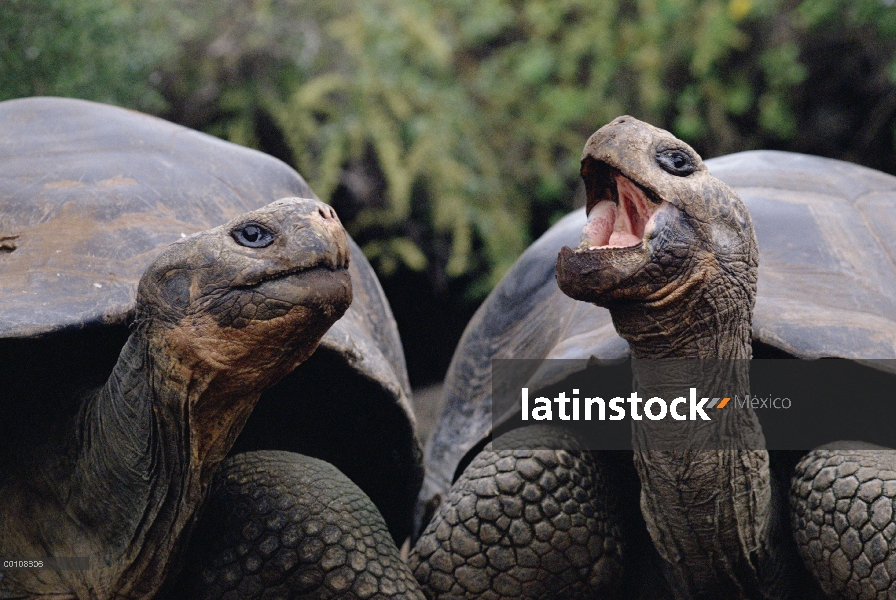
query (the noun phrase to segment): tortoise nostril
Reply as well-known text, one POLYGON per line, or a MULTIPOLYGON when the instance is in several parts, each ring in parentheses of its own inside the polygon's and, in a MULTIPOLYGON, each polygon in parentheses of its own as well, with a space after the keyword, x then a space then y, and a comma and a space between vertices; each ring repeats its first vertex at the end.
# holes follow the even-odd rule
POLYGON ((327 206, 319 206, 317 209, 318 214, 325 220, 334 220, 338 221, 338 218, 335 212, 331 207, 327 206))

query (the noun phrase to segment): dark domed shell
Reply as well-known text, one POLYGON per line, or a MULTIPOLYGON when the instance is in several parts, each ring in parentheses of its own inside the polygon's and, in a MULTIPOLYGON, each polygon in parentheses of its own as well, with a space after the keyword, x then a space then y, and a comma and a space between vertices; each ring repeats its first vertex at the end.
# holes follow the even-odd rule
MULTIPOLYGON (((785 152, 751 151, 705 161, 711 173, 734 188, 751 212, 760 250, 758 294, 753 323, 754 344, 760 343, 797 357, 896 358, 896 177, 841 161, 785 152)), ((491 360, 503 358, 616 358, 628 355, 628 345, 615 332, 608 310, 569 298, 556 286, 555 269, 558 252, 563 246, 577 247, 586 218, 585 210, 578 209, 558 222, 524 253, 482 305, 466 329, 445 379, 443 413, 426 451, 427 475, 420 498, 421 504, 448 489, 462 460, 491 432, 491 360)))
POLYGON ((758 294, 754 317, 754 338, 798 357, 810 358, 827 356, 862 359, 896 357, 896 177, 846 162, 786 152, 750 151, 706 161, 711 172, 736 190, 750 210, 755 227, 760 251, 758 294))
MULTIPOLYGON (((4 357, 3 377, 14 383, 0 403, 38 397, 41 385, 50 399, 56 386, 103 380, 123 343, 139 279, 150 262, 173 240, 222 224, 238 215, 284 197, 316 197, 302 178, 280 160, 147 115, 97 103, 59 98, 33 98, 0 102, 0 355, 4 357)), ((331 460, 376 501, 397 537, 407 532, 413 498, 422 474, 410 403, 410 389, 396 325, 377 278, 356 244, 352 243, 351 260, 354 300, 346 315, 329 330, 316 354, 279 385, 265 394, 237 444, 238 449, 268 448, 301 451, 331 460)))

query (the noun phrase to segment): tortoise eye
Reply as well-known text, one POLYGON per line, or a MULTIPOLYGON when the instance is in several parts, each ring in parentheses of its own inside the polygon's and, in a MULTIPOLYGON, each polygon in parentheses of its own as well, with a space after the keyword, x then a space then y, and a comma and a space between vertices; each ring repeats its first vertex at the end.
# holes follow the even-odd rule
POLYGON ((237 243, 245 247, 258 248, 266 247, 272 243, 274 239, 274 234, 264 227, 256 223, 247 223, 233 230, 231 234, 237 243))
POLYGON ((672 149, 659 152, 656 155, 656 161, 661 168, 670 174, 683 177, 692 174, 696 169, 696 165, 694 159, 687 153, 681 150, 672 149))

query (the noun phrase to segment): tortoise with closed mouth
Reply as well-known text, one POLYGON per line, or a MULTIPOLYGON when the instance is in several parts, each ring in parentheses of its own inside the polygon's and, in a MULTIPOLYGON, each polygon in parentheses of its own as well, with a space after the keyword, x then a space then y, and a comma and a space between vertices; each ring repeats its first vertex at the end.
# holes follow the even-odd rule
POLYGON ((329 206, 319 202, 299 175, 276 159, 137 112, 78 100, 35 98, 0 102, 0 348, 3 378, 0 454, 0 555, 7 557, 86 557, 86 570, 0 571, 0 597, 147 598, 162 594, 209 597, 318 590, 318 594, 401 595, 414 585, 392 542, 406 537, 422 472, 403 356, 394 320, 374 273, 329 206), (187 569, 179 584, 172 580, 183 562, 187 569))

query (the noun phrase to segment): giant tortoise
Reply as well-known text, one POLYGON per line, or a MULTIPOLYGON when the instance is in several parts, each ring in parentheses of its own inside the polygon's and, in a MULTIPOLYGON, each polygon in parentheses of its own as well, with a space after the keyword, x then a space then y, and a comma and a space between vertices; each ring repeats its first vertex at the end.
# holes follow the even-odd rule
POLYGON ((0 456, 0 557, 87 557, 87 570, 0 571, 0 597, 149 598, 171 580, 207 495, 216 465, 229 454, 252 453, 229 461, 200 538, 220 543, 218 554, 205 547, 191 550, 193 574, 177 593, 250 597, 324 585, 322 593, 401 593, 411 582, 400 562, 371 574, 378 549, 406 538, 422 470, 403 355, 393 317, 373 271, 329 207, 319 202, 300 176, 279 160, 146 115, 82 100, 35 98, 0 102, 0 352, 3 374, 0 456), (381 512, 388 529, 367 509, 365 492, 381 512), (326 560, 332 553, 347 553, 355 546, 347 561, 326 560))
MULTIPOLYGON (((896 178, 845 162, 782 152, 746 152, 703 162, 693 149, 664 131, 622 116, 591 136, 581 159, 588 206, 562 219, 524 253, 469 323, 445 379, 443 413, 426 451, 427 474, 417 511, 418 526, 425 528, 410 563, 429 597, 823 598, 891 599, 896 591, 896 458, 892 452, 867 448, 814 450, 796 467, 790 498, 794 534, 789 533, 787 498, 795 457, 759 451, 705 451, 698 442, 680 438, 682 450, 643 452, 617 454, 588 456, 567 439, 552 443, 555 450, 492 450, 491 361, 502 358, 659 358, 740 359, 774 357, 871 359, 896 357, 896 220, 896 178)), ((747 437, 757 433, 755 417, 729 425, 728 436, 747 437)), ((652 434, 649 425, 637 425, 633 437, 652 434)), ((542 429, 533 435, 542 441, 555 434, 542 429)))

